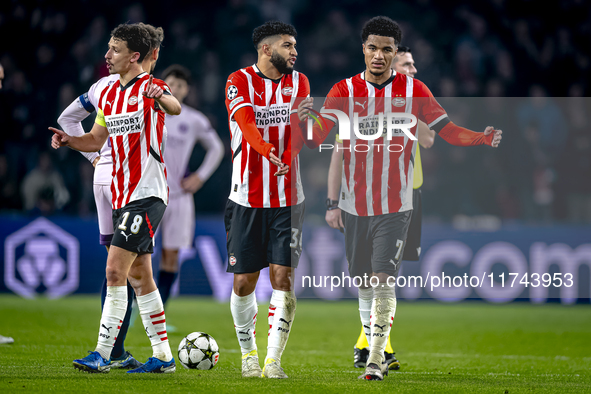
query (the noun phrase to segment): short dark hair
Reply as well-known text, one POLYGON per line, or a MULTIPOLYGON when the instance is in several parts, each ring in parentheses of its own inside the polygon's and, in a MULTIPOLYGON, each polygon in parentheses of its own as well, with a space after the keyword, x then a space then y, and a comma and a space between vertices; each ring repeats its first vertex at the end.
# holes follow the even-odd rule
POLYGON ((127 47, 133 52, 139 52, 140 56, 137 62, 141 63, 152 48, 152 37, 149 31, 145 28, 136 23, 137 24, 121 24, 111 31, 111 36, 115 39, 127 42, 127 47))
POLYGON ((268 21, 262 25, 257 27, 253 31, 252 38, 255 49, 259 50, 259 44, 266 38, 271 36, 280 35, 288 35, 297 38, 297 32, 294 26, 278 21, 268 21))
POLYGON ((402 36, 402 32, 399 26, 396 22, 389 18, 384 16, 378 16, 367 21, 363 27, 361 34, 362 42, 365 43, 370 35, 375 35, 394 38, 396 47, 401 42, 402 36))
POLYGON ((164 39, 164 35, 163 28, 161 27, 156 27, 152 25, 139 22, 138 25, 146 29, 150 34, 152 40, 152 44, 150 49, 154 50, 160 48, 164 39))
POLYGON ((398 53, 412 53, 410 47, 404 46, 398 46, 398 53))
POLYGON ((164 70, 162 77, 163 81, 170 76, 184 80, 188 83, 190 83, 191 77, 191 72, 185 67, 181 65, 177 64, 173 64, 164 70))

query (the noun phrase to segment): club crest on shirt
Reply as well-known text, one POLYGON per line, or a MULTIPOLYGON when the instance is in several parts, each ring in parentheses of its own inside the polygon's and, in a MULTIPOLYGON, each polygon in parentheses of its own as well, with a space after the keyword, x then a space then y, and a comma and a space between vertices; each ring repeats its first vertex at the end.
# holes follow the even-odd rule
POLYGON ((128 101, 128 105, 132 106, 136 104, 137 104, 138 100, 137 96, 132 96, 130 97, 129 97, 128 101))
POLYGON ((232 85, 228 87, 227 92, 227 97, 229 100, 233 100, 237 95, 238 94, 238 90, 236 86, 232 85))
POLYGON ((282 94, 286 96, 291 96, 293 93, 293 88, 289 86, 282 88, 282 94))
POLYGON ((398 107, 402 107, 406 104, 406 100, 403 98, 396 98, 392 99, 392 105, 398 107))

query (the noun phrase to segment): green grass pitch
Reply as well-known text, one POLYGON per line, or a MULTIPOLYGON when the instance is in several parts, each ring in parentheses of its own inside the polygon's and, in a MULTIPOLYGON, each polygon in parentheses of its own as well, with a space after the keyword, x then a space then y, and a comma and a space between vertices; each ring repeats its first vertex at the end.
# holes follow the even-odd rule
MULTIPOLYGON (((290 378, 286 380, 244 379, 240 376, 240 356, 228 304, 220 304, 210 299, 185 297, 171 300, 167 308, 167 322, 178 330, 169 334, 173 355, 183 336, 194 331, 203 331, 213 335, 220 345, 220 362, 210 371, 185 370, 177 362, 177 373, 169 375, 128 375, 118 369, 106 374, 86 374, 72 368, 72 360, 83 356, 96 345, 100 309, 98 296, 76 296, 58 300, 24 300, 11 295, 0 295, 0 334, 14 337, 16 341, 13 345, 0 345, 0 392, 83 392, 106 393, 112 392, 157 393, 177 392, 338 393, 385 390, 392 393, 534 393, 591 392, 591 307, 587 305, 570 306, 517 304, 497 305, 475 302, 448 304, 429 302, 399 302, 393 328, 393 347, 402 365, 400 372, 393 372, 382 382, 357 380, 361 370, 352 367, 352 349, 360 329, 356 301, 328 302, 299 299, 294 327, 281 362, 290 378)), ((138 318, 127 336, 127 347, 141 362, 151 356, 151 348, 138 318)), ((260 304, 257 331, 260 358, 264 359, 267 337, 267 304, 260 304)))

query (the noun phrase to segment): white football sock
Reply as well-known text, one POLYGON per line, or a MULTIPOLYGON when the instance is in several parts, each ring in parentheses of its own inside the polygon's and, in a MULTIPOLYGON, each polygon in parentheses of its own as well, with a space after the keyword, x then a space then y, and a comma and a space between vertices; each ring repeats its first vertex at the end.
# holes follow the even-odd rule
POLYGON ((396 307, 396 303, 395 288, 389 286, 385 283, 380 283, 374 290, 374 298, 371 310, 371 336, 372 340, 370 346, 370 353, 367 361, 367 365, 373 363, 380 366, 384 358, 384 354, 395 313, 396 307))
POLYGON ((98 342, 95 351, 99 352, 104 359, 109 360, 115 342, 127 309, 127 286, 108 286, 104 305, 100 322, 98 342))
POLYGON ((166 362, 172 360, 172 355, 167 337, 165 315, 162 301, 158 290, 145 295, 136 297, 141 318, 147 334, 150 340, 153 350, 153 357, 166 362))
POLYGON ((293 291, 289 291, 273 290, 269 310, 269 328, 267 354, 265 360, 265 364, 270 359, 280 362, 282 354, 284 350, 293 324, 296 307, 296 298, 293 291))
POLYGON ((238 296, 232 291, 230 303, 231 312, 233 319, 235 329, 241 350, 243 356, 257 349, 256 340, 256 320, 258 309, 255 292, 243 297, 238 296))
POLYGON ((366 289, 362 288, 358 288, 359 305, 359 309, 360 317, 364 332, 368 343, 371 347, 371 328, 370 323, 371 311, 371 307, 373 300, 373 288, 370 287, 366 289))

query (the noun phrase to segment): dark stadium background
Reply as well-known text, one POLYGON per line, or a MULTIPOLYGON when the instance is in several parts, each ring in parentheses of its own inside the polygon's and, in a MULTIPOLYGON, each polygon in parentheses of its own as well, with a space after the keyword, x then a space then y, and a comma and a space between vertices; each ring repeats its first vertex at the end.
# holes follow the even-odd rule
MULTIPOLYGON (((155 75, 174 62, 190 67, 194 77, 194 88, 186 102, 207 114, 226 145, 226 157, 219 169, 196 197, 198 212, 221 213, 229 190, 230 162, 229 135, 223 98, 226 76, 237 69, 255 63, 256 55, 251 43, 252 28, 267 20, 278 19, 293 23, 298 30, 299 57, 296 68, 309 76, 313 96, 324 96, 335 82, 364 70, 359 32, 364 21, 378 14, 390 16, 401 24, 404 33, 403 44, 411 47, 419 71, 416 77, 428 85, 436 97, 481 97, 490 96, 525 97, 539 94, 557 97, 588 96, 591 58, 591 7, 583 0, 555 1, 540 7, 536 1, 386 1, 366 2, 351 0, 337 2, 279 1, 176 2, 74 1, 6 1, 0 5, 0 62, 5 68, 4 88, 0 93, 0 111, 3 128, 0 138, 0 206, 3 212, 25 212, 20 189, 24 177, 37 166, 41 152, 49 152, 53 166, 63 177, 71 199, 58 213, 83 216, 93 215, 95 211, 91 187, 92 169, 79 153, 65 149, 57 152, 50 149, 48 126, 55 126, 58 115, 73 99, 106 73, 103 58, 111 29, 120 23, 144 21, 164 28, 165 38, 155 75)), ((470 170, 470 155, 456 154, 456 150, 439 138, 431 151, 423 151, 425 171, 424 204, 425 216, 449 220, 457 207, 447 179, 452 174, 456 184, 470 184, 470 192, 462 192, 462 213, 470 215, 491 214, 503 218, 545 222, 589 220, 589 212, 569 212, 569 200, 576 193, 588 207, 591 200, 591 140, 589 129, 556 131, 556 144, 543 145, 539 160, 546 171, 553 197, 538 209, 527 209, 540 204, 534 200, 537 163, 526 169, 517 168, 520 160, 534 155, 524 130, 517 126, 504 131, 502 156, 512 165, 494 166, 498 162, 486 163, 479 174, 470 170), (526 188, 517 188, 509 181, 517 170, 526 188), (494 173, 495 186, 491 188, 488 175, 494 173)), ((197 167, 202 152, 197 148, 191 166, 197 167)), ((91 127, 92 115, 85 125, 91 127)))
MULTIPOLYGON (((411 47, 418 71, 417 78, 426 83, 456 123, 481 132, 488 124, 503 128, 503 141, 497 151, 487 147, 455 148, 437 137, 433 148, 421 151, 424 173, 423 197, 424 249, 450 239, 463 242, 475 251, 493 241, 509 241, 526 257, 533 243, 568 244, 571 255, 563 261, 580 264, 579 298, 589 299, 589 252, 585 252, 591 235, 591 150, 589 83, 591 60, 591 8, 585 0, 541 2, 531 0, 439 1, 359 1, 321 2, 288 0, 193 2, 59 1, 3 1, 0 5, 0 62, 5 68, 4 88, 0 92, 0 204, 1 240, 42 215, 78 237, 80 244, 80 285, 76 292, 96 292, 102 279, 104 250, 96 244, 96 218, 92 188, 92 166, 78 153, 69 149, 51 150, 49 126, 56 126, 61 111, 107 72, 104 59, 110 32, 119 23, 145 22, 164 28, 165 37, 155 73, 156 77, 170 64, 179 63, 193 71, 192 89, 185 103, 205 112, 225 144, 226 155, 219 168, 196 196, 197 231, 216 239, 221 273, 225 250, 221 215, 230 190, 231 162, 224 87, 228 74, 257 61, 251 38, 252 29, 270 18, 292 23, 298 30, 298 57, 296 68, 310 77, 312 97, 324 97, 334 83, 364 70, 360 33, 363 23, 375 15, 386 15, 399 22, 404 32, 402 44, 411 47), (62 178, 69 197, 56 188, 47 187, 27 209, 23 192, 23 183, 31 173, 54 179, 62 178)), ((339 233, 325 233, 324 209, 329 154, 304 161, 303 173, 308 217, 305 223, 321 233, 307 232, 311 242, 326 234, 341 252, 339 233)), ((180 287, 196 294, 212 294, 201 263, 197 261, 183 268, 180 287)), ((204 153, 198 145, 190 162, 192 171, 197 168, 204 153)), ((25 241, 19 241, 11 261, 25 255, 25 241)), ((88 131, 94 120, 93 114, 83 123, 88 131)), ((560 296, 557 288, 548 293, 551 300, 560 296)), ((67 255, 62 244, 59 252, 63 259, 67 255)), ((552 265, 547 272, 556 273, 558 266, 552 265)), ((1 283, 0 292, 9 286, 1 283)))

